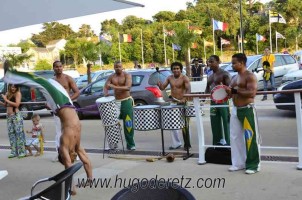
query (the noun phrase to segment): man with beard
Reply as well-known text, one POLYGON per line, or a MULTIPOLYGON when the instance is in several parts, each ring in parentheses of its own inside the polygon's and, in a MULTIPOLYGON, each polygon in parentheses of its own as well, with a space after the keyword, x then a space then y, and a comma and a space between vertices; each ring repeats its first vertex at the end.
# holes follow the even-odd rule
POLYGON ((130 94, 130 90, 132 85, 132 79, 131 74, 126 73, 123 69, 122 63, 120 61, 116 61, 114 64, 114 68, 115 72, 111 75, 110 75, 105 84, 104 89, 104 96, 108 96, 108 91, 111 87, 114 91, 114 94, 118 108, 119 113, 118 114, 119 118, 123 120, 124 128, 124 133, 127 145, 127 149, 130 150, 136 150, 134 139, 133 115, 133 106, 134 102, 133 99, 130 94))

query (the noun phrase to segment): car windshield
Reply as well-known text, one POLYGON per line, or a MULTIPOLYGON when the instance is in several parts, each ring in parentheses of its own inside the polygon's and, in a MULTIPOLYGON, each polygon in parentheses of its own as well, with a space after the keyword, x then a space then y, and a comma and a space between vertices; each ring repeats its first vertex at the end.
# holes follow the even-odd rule
MULTIPOLYGON (((247 61, 246 66, 249 67, 254 61, 260 57, 262 56, 260 55, 257 55, 253 56, 249 56, 247 57, 247 61)), ((226 71, 233 71, 232 64, 233 63, 230 64, 226 67, 225 68, 226 71)))
POLYGON ((41 71, 37 71, 33 72, 34 74, 42 77, 46 79, 50 79, 54 77, 54 72, 50 70, 45 70, 47 71, 42 70, 41 71))
POLYGON ((172 74, 170 70, 163 70, 161 71, 152 73, 149 78, 148 84, 149 83, 151 85, 157 85, 158 81, 162 82, 163 83, 164 83, 168 76, 172 74))
MULTIPOLYGON (((89 81, 88 80, 87 76, 88 78, 87 74, 85 75, 80 76, 77 80, 77 83, 85 82, 89 81)), ((91 79, 97 74, 95 73, 91 73, 91 79)))

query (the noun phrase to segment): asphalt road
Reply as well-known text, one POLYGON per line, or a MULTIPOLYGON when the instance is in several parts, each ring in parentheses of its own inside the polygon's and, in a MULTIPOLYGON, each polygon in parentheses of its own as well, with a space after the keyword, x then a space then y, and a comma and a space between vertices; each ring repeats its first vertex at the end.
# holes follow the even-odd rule
MULTIPOLYGON (((264 106, 256 104, 259 128, 262 140, 262 154, 283 155, 297 156, 297 150, 273 149, 267 149, 267 147, 297 147, 298 144, 297 139, 297 133, 295 113, 290 111, 284 111, 276 109, 273 105, 271 101, 267 101, 264 106)), ((89 149, 99 149, 103 148, 104 130, 100 119, 92 118, 81 120, 82 126, 82 134, 81 143, 84 148, 89 149)), ((161 151, 162 147, 161 142, 161 130, 155 130, 153 131, 135 131, 135 138, 136 146, 138 151, 161 151)), ((55 147, 53 142, 55 137, 55 128, 53 118, 50 114, 45 113, 41 113, 41 121, 46 129, 45 134, 47 143, 44 145, 47 147, 55 147)), ((209 114, 209 109, 205 109, 205 116, 203 117, 205 134, 205 144, 210 145, 212 141, 211 128, 209 114)), ((9 146, 6 127, 6 118, 0 118, 0 146, 9 146)), ((197 152, 198 150, 196 125, 196 119, 191 117, 190 125, 192 133, 191 139, 192 143, 192 152, 197 152)), ((171 140, 169 131, 164 131, 165 149, 168 149, 171 143, 171 140)), ((30 120, 24 121, 26 131, 30 129, 32 124, 30 120)))

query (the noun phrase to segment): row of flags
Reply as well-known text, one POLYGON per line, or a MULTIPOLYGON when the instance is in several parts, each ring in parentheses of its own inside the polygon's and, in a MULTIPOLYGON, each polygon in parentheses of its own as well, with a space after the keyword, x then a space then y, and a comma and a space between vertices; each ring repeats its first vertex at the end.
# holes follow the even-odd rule
MULTIPOLYGON (((282 15, 276 12, 270 11, 269 12, 269 23, 286 23, 286 21, 282 15)), ((228 27, 227 23, 212 19, 213 27, 213 38, 215 41, 214 35, 214 31, 218 30, 225 31, 226 31, 228 27)), ((131 43, 132 41, 132 36, 129 34, 119 34, 119 42, 122 43, 131 43)), ((112 40, 112 36, 110 34, 104 33, 99 36, 100 41, 103 41, 107 43, 107 44, 111 44, 112 40)), ((202 30, 198 27, 194 26, 189 26, 188 29, 192 31, 195 34, 202 34, 202 30)), ((176 34, 174 30, 170 30, 164 29, 164 35, 167 36, 175 36, 176 34)), ((267 40, 266 39, 265 37, 257 33, 256 34, 256 42, 261 41, 263 42, 267 40)), ((223 38, 220 38, 221 42, 221 45, 228 45, 232 42, 223 38)), ((181 50, 181 46, 177 44, 172 43, 172 49, 177 51, 181 50)), ((214 46, 213 42, 205 41, 204 39, 204 46, 214 46)), ((277 40, 278 38, 285 39, 285 37, 280 33, 276 31, 276 36, 277 40)), ((197 43, 192 43, 191 48, 195 49, 198 46, 197 43)), ((238 36, 238 43, 242 43, 242 39, 238 36)), ((245 43, 248 41, 244 40, 243 42, 245 43)))
MULTIPOLYGON (((123 43, 124 42, 131 43, 132 41, 132 36, 129 34, 119 34, 119 42, 123 43)), ((103 41, 107 43, 111 43, 112 41, 112 36, 110 34, 104 33, 100 35, 99 38, 100 41, 103 41)))

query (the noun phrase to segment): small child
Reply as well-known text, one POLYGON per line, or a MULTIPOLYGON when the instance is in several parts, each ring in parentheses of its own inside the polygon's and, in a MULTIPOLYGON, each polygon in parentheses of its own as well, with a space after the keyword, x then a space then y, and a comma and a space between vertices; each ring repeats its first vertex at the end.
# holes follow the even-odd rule
POLYGON ((34 114, 32 117, 33 126, 31 131, 26 131, 26 133, 31 134, 32 134, 31 138, 27 138, 26 141, 25 149, 28 150, 29 154, 26 155, 29 156, 33 156, 32 151, 30 146, 33 146, 37 151, 38 152, 34 155, 36 156, 40 156, 38 155, 43 154, 43 150, 44 134, 43 135, 44 130, 42 125, 40 122, 40 117, 38 114, 34 114), (40 148, 38 147, 39 145, 40 143, 40 148))

